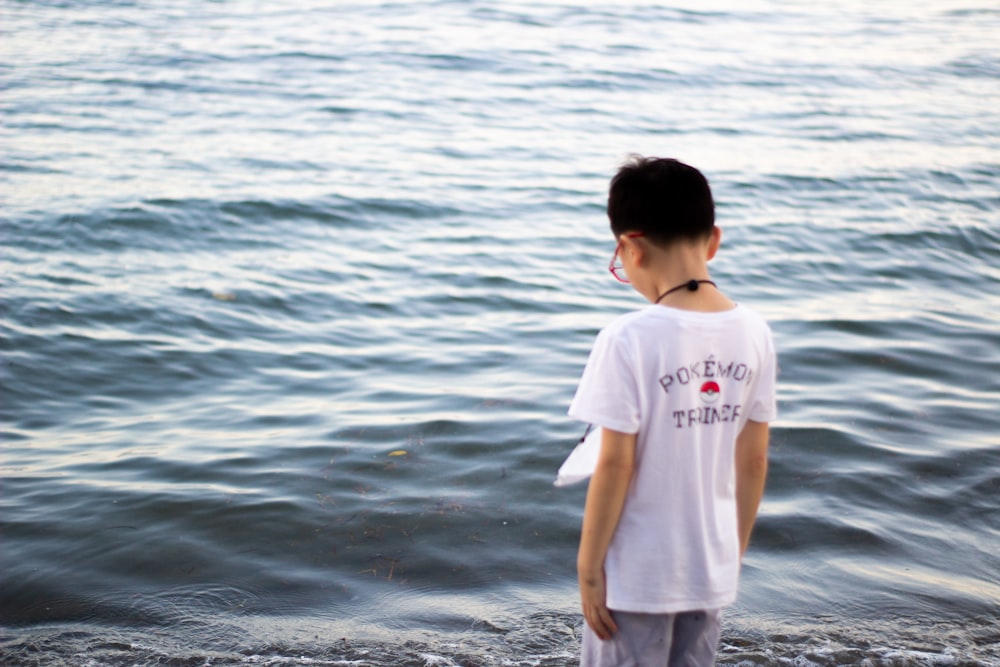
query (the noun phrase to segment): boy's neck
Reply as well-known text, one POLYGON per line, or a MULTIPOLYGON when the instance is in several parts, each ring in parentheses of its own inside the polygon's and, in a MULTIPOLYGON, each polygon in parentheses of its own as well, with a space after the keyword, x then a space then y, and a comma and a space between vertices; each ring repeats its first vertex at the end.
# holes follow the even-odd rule
POLYGON ((713 254, 706 243, 677 243, 665 248, 654 247, 648 248, 641 266, 632 282, 636 290, 652 303, 683 310, 703 312, 718 312, 732 309, 736 306, 713 284, 699 283, 697 290, 691 290, 686 287, 690 281, 710 281, 711 277, 708 268, 708 261, 713 254))

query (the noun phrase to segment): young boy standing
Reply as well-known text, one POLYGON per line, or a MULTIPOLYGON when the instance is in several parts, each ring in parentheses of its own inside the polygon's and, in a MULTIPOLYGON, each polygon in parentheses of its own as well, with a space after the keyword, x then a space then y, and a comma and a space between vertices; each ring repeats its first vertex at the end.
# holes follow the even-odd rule
POLYGON ((600 454, 588 488, 578 558, 579 584, 585 621, 581 665, 588 666, 713 665, 720 631, 720 610, 735 601, 740 566, 763 491, 767 467, 768 423, 776 417, 775 388, 776 360, 769 328, 757 314, 729 300, 710 279, 707 266, 719 248, 721 233, 714 223, 714 201, 707 181, 697 169, 672 159, 635 157, 612 178, 607 206, 611 227, 617 243, 610 271, 646 298, 651 305, 621 317, 600 331, 568 413, 602 428, 600 454))

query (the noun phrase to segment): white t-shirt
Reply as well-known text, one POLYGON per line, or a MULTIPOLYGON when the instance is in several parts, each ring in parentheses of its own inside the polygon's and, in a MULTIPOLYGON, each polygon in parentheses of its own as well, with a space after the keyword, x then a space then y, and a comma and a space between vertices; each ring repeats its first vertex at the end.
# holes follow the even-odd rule
POLYGON ((775 385, 776 361, 770 329, 760 316, 739 305, 730 311, 703 313, 652 305, 617 319, 599 333, 568 414, 576 418, 625 433, 637 433, 636 468, 605 562, 608 607, 616 610, 649 613, 668 613, 725 607, 735 601, 740 563, 735 490, 734 441, 748 419, 766 423, 776 417, 775 385))

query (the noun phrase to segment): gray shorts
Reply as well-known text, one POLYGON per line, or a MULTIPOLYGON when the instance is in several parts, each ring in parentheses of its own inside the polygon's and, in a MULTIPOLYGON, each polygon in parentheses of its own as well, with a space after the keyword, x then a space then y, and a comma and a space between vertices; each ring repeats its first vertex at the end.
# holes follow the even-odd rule
POLYGON ((602 642, 584 622, 581 658, 581 667, 710 667, 714 666, 721 625, 721 609, 668 614, 647 614, 611 611, 619 630, 610 640, 602 642))

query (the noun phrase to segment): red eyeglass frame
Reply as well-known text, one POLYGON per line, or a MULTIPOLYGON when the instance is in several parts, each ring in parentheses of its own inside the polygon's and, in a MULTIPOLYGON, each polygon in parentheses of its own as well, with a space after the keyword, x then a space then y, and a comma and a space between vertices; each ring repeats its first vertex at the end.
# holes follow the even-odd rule
MULTIPOLYGON (((615 279, 624 284, 629 284, 630 282, 627 276, 624 272, 624 267, 615 265, 618 258, 622 243, 619 239, 609 265, 609 271, 615 279), (618 274, 620 270, 621 275, 618 274)), ((632 232, 621 235, 630 238, 636 238, 646 236, 641 232, 632 232)))

